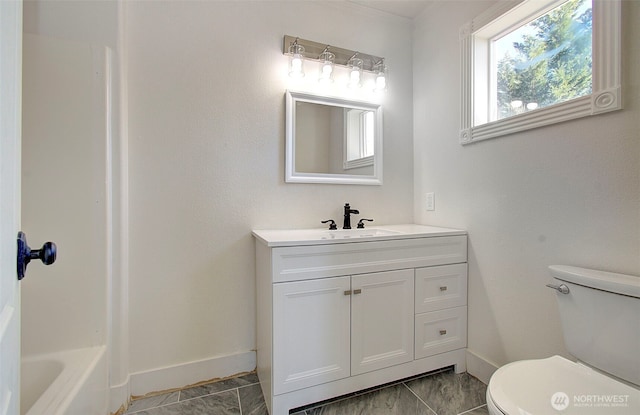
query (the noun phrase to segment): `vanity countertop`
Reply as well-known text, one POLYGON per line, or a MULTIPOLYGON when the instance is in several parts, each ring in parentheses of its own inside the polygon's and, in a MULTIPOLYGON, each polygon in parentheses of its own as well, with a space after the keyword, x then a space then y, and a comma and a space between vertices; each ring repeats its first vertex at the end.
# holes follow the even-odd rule
POLYGON ((281 230, 253 230, 253 235, 262 243, 270 247, 300 246, 307 245, 321 245, 345 243, 362 242, 430 237, 466 235, 466 231, 457 229, 411 224, 402 224, 398 225, 391 225, 373 226, 364 229, 336 230, 329 230, 325 228, 281 230))

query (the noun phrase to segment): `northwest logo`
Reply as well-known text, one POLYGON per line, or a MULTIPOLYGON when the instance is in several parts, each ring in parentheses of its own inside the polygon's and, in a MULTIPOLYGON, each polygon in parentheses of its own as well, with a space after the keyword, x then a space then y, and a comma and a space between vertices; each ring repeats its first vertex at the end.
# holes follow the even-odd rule
POLYGON ((555 392, 551 397, 550 403, 553 408, 560 411, 564 410, 568 407, 570 402, 569 397, 566 393, 562 392, 555 392))

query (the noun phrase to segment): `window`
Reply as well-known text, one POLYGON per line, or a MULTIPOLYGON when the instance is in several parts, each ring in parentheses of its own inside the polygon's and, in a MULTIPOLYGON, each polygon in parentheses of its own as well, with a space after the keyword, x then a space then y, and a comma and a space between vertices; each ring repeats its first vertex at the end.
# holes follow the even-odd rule
POLYGON ((514 2, 501 2, 461 28, 462 70, 461 125, 460 142, 464 144, 577 118, 614 110, 621 109, 620 84, 620 0, 570 0, 526 0, 514 2))

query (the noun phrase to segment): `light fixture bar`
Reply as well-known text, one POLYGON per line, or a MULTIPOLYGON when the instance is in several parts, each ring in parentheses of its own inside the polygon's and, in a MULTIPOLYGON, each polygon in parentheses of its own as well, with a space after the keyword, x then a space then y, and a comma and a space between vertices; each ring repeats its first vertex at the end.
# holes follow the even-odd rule
MULTIPOLYGON (((370 72, 375 72, 374 66, 384 58, 355 51, 341 48, 331 45, 330 50, 335 56, 335 65, 348 66, 348 62, 354 55, 363 60, 363 70, 370 72)), ((325 43, 320 43, 299 38, 293 36, 285 35, 283 45, 283 53, 288 56, 290 46, 295 43, 304 47, 303 55, 305 59, 318 61, 321 54, 327 50, 328 45, 325 43)))

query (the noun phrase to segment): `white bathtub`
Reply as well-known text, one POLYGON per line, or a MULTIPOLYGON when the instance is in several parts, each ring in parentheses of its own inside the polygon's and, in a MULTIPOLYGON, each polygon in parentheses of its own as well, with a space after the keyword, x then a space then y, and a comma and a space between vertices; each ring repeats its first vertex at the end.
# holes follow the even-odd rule
POLYGON ((108 390, 107 365, 105 347, 85 348, 23 358, 21 362, 21 415, 104 415, 108 413, 108 390))

